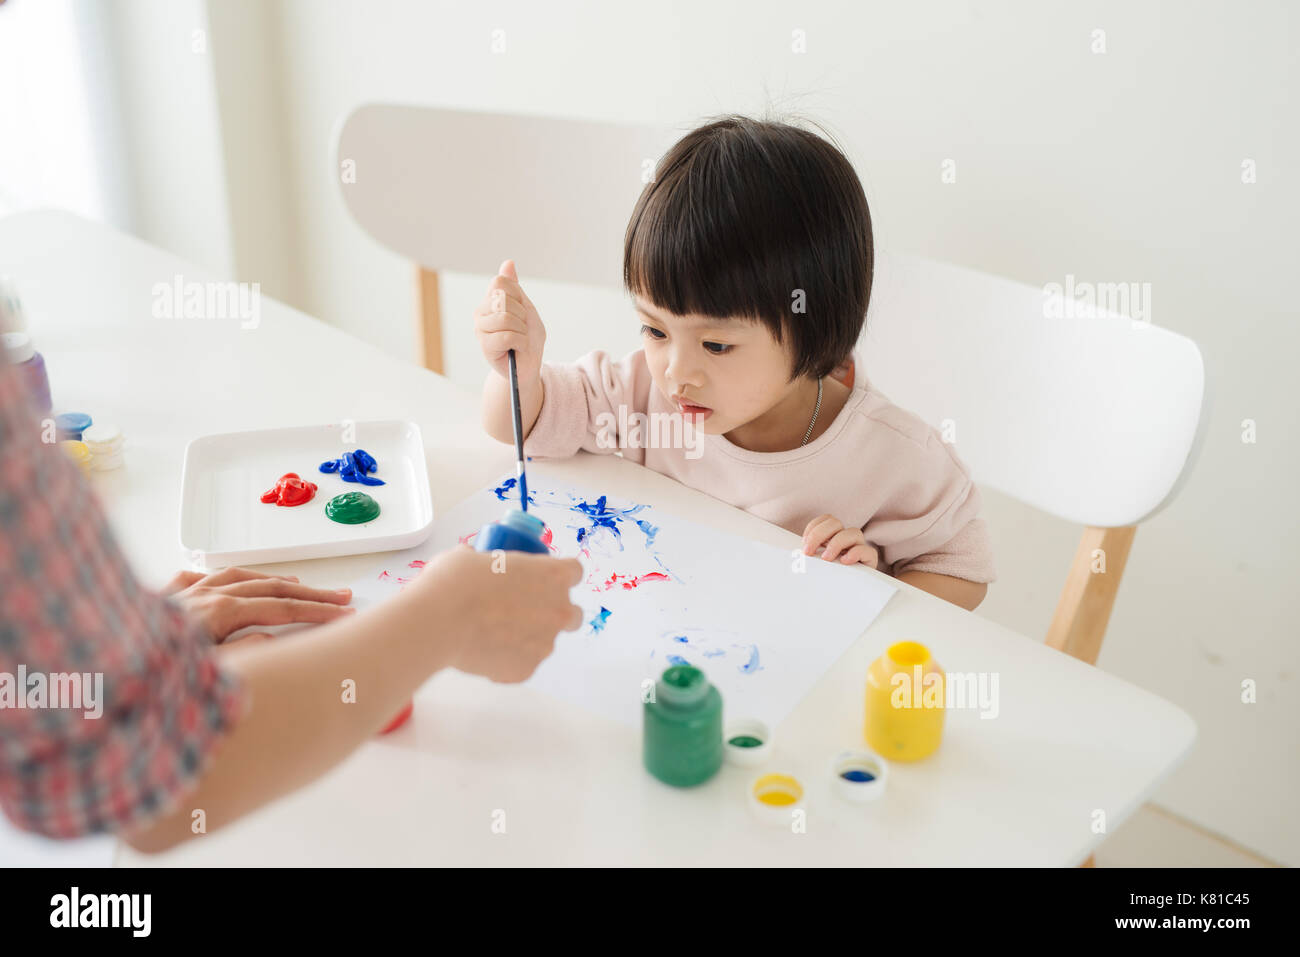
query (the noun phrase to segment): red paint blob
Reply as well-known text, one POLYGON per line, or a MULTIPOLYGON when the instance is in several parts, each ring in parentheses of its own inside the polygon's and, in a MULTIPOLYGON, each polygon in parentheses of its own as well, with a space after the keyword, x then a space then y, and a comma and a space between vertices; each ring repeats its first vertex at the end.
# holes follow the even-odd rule
POLYGON ((286 473, 276 483, 275 487, 263 494, 260 498, 260 502, 282 506, 290 507, 304 504, 312 499, 318 487, 316 484, 302 480, 297 473, 286 473))
POLYGON ((413 699, 380 731, 380 734, 387 734, 395 730, 404 724, 411 716, 413 712, 413 699))

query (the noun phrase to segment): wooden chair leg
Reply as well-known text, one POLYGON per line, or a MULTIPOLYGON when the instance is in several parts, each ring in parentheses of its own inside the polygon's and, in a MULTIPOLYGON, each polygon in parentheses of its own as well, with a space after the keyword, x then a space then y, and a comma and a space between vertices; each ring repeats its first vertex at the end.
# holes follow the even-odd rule
POLYGON ((1136 530, 1136 526, 1113 528, 1085 528, 1047 635, 1047 645, 1091 664, 1096 662, 1136 530))
POLYGON ((439 374, 444 374, 443 343, 441 324, 438 272, 417 267, 417 337, 420 360, 425 367, 439 374))

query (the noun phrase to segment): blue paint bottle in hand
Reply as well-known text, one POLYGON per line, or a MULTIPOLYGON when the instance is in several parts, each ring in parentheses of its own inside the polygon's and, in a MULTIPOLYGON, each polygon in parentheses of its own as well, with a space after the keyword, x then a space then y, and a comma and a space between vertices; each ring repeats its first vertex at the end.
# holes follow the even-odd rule
POLYGON ((475 540, 475 550, 482 552, 491 552, 496 550, 517 551, 547 555, 549 549, 543 538, 546 528, 541 520, 519 509, 511 509, 500 521, 483 525, 475 540))

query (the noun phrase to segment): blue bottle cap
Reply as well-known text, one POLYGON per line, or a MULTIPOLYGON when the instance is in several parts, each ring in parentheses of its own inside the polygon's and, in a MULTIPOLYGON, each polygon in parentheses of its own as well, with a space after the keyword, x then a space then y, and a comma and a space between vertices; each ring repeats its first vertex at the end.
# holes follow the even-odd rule
POLYGON ((82 433, 93 424, 92 416, 78 412, 69 412, 57 415, 55 419, 58 432, 79 439, 82 433))
POLYGON ((519 509, 510 509, 503 517, 500 523, 509 527, 540 538, 545 530, 544 522, 532 514, 526 513, 519 509))

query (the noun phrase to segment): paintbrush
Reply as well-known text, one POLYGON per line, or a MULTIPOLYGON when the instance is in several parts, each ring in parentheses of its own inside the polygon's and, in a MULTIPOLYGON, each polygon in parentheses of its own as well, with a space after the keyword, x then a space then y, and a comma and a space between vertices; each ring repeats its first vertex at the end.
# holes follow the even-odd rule
POLYGON ((521 510, 527 513, 528 495, 526 480, 521 409, 515 350, 511 349, 508 353, 509 373, 514 436, 517 458, 517 476, 521 499, 521 510))

